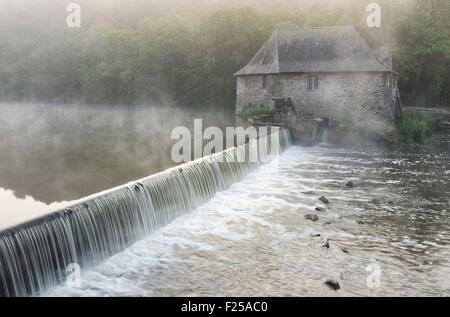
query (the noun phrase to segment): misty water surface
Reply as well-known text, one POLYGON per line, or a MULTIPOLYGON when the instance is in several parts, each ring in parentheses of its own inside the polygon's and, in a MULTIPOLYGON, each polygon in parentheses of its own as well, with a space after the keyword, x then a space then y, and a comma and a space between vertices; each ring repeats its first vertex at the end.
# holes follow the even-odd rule
POLYGON ((65 206, 65 202, 81 198, 161 171, 174 165, 170 156, 171 147, 177 141, 169 139, 172 129, 179 126, 186 126, 193 132, 193 119, 202 118, 204 126, 214 126, 223 127, 235 125, 234 109, 226 108, 208 109, 176 106, 164 107, 156 105, 133 106, 36 104, 2 103, 0 109, 0 228, 20 220, 40 214, 45 211, 65 206))

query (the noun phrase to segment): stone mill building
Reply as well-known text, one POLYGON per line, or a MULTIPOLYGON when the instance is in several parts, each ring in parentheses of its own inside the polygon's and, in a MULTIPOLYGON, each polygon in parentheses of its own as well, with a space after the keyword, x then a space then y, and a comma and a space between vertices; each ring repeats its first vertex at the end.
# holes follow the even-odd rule
POLYGON ((325 118, 331 121, 350 120, 355 124, 377 130, 393 130, 395 121, 400 117, 401 112, 400 97, 398 92, 397 77, 392 67, 392 60, 389 49, 385 48, 374 51, 353 26, 336 27, 303 28, 276 30, 271 37, 260 49, 247 65, 235 74, 237 81, 237 95, 236 110, 238 114, 247 107, 275 107, 277 100, 283 99, 292 101, 299 117, 308 118, 325 118))

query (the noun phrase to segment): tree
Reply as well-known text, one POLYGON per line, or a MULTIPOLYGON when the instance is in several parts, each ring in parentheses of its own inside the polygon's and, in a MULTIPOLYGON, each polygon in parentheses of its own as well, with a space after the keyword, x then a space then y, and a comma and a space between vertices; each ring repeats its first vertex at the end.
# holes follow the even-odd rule
POLYGON ((398 36, 400 44, 399 47, 399 59, 402 70, 406 75, 405 79, 411 81, 411 95, 416 98, 420 86, 426 78, 429 84, 422 89, 428 89, 432 95, 440 95, 442 88, 442 84, 445 80, 446 73, 448 62, 450 58, 450 1, 446 0, 423 0, 415 2, 413 13, 399 31, 398 36))
POLYGON ((205 23, 201 25, 197 38, 203 42, 205 53, 204 63, 207 73, 205 74, 208 85, 208 99, 217 104, 233 102, 235 91, 235 79, 232 75, 243 67, 268 38, 272 30, 271 21, 265 18, 254 9, 249 7, 240 7, 236 8, 228 8, 220 10, 210 15, 207 19, 205 23))
POLYGON ((193 26, 191 22, 184 18, 175 15, 155 20, 144 20, 139 25, 137 38, 139 49, 139 69, 137 85, 139 89, 150 89, 154 98, 152 99, 160 100, 168 98, 181 102, 187 101, 189 94, 188 86, 189 80, 189 59, 194 54, 195 40, 193 36, 193 26), (145 88, 146 84, 150 84, 145 88))

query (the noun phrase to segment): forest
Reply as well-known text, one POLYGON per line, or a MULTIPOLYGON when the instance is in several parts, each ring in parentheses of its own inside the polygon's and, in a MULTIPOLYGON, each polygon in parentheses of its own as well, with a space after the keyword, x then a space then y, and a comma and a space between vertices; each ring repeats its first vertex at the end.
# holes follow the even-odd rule
POLYGON ((69 29, 65 23, 67 1, 45 0, 38 2, 19 0, 0 0, 0 101, 70 102, 135 104, 144 103, 173 103, 185 105, 233 106, 235 95, 235 81, 233 74, 246 64, 275 29, 286 27, 354 25, 373 47, 390 46, 393 53, 395 70, 399 73, 402 96, 406 105, 427 106, 450 106, 450 0, 378 0, 382 10, 382 28, 367 27, 367 5, 373 1, 360 0, 282 1, 214 1, 190 0, 152 1, 134 0, 126 1, 112 0, 106 4, 104 0, 95 1, 79 0, 82 10, 82 27, 69 29))

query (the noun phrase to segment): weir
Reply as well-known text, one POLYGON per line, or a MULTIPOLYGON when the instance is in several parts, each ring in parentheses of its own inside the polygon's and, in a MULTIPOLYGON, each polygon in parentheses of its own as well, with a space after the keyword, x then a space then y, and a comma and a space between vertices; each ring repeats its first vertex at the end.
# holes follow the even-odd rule
MULTIPOLYGON (((77 264, 82 268, 88 268, 125 249, 137 241, 149 235, 178 217, 186 214, 210 200, 216 193, 224 190, 259 168, 261 162, 267 162, 266 153, 270 153, 270 142, 271 135, 260 136, 266 149, 257 153, 258 161, 250 162, 250 152, 259 150, 253 142, 246 143, 183 165, 172 168, 166 171, 78 201, 72 206, 7 230, 0 232, 0 297, 37 296, 65 281, 68 276, 67 268, 72 264, 77 264), (245 160, 240 162, 234 158, 242 154, 245 160)), ((284 149, 291 144, 290 132, 282 128, 279 132, 280 149, 284 149)))

